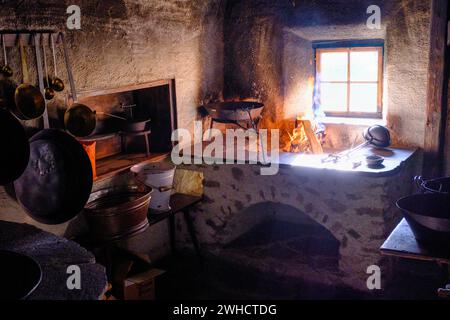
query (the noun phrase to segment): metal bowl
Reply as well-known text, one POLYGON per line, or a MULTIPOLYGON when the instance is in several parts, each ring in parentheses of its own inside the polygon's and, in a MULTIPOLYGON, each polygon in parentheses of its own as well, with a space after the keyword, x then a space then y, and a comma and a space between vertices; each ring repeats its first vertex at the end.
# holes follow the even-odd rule
POLYGON ((147 214, 151 198, 152 188, 140 184, 138 185, 127 185, 111 187, 92 193, 90 198, 84 210, 84 214, 86 217, 92 234, 95 239, 102 241, 110 241, 132 236, 146 229, 148 226, 147 214))
POLYGON ((135 120, 127 120, 124 124, 123 131, 132 133, 135 132, 141 132, 146 130, 147 129, 147 125, 150 121, 149 119, 143 120, 137 119, 133 119, 135 120))
POLYGON ((376 168, 381 167, 385 159, 383 157, 375 155, 371 155, 366 157, 366 162, 368 166, 368 167, 372 168, 376 168))

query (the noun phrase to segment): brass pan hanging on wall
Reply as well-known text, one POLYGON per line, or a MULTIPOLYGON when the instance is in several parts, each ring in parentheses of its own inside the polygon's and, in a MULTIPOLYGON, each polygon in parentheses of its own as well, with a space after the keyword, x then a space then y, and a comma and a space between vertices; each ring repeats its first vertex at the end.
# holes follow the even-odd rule
POLYGON ((35 119, 40 117, 44 114, 45 110, 45 100, 42 94, 39 89, 34 86, 30 84, 28 70, 26 55, 25 49, 19 40, 19 45, 22 68, 23 76, 23 83, 16 88, 14 98, 15 102, 15 106, 12 111, 19 119, 24 120, 30 120, 35 119))

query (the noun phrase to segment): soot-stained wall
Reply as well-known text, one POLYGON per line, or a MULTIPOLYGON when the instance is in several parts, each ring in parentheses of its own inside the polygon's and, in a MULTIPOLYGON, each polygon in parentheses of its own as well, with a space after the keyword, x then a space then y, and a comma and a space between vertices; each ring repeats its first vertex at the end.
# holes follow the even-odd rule
MULTIPOLYGON (((392 132, 394 144, 406 146, 423 146, 424 140, 427 77, 429 50, 430 0, 409 0, 369 1, 365 0, 269 1, 239 1, 229 0, 227 4, 225 15, 225 97, 258 98, 265 102, 266 108, 264 125, 290 130, 295 116, 310 113, 313 99, 314 55, 312 45, 313 41, 342 40, 380 39, 385 40, 384 93, 384 108, 386 112, 387 123, 392 132), (369 29, 366 23, 369 16, 366 9, 371 5, 378 5, 381 9, 381 29, 369 29)), ((327 146, 333 148, 348 147, 362 130, 361 126, 329 125, 327 146)))

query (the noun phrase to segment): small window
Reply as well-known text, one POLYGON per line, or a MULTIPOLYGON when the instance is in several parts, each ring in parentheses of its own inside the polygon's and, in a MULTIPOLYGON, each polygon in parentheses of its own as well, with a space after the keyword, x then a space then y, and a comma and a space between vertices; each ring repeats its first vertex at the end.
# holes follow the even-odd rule
POLYGON ((341 47, 337 48, 316 48, 316 78, 318 82, 318 94, 321 107, 327 116, 372 118, 382 118, 383 51, 383 47, 341 47))

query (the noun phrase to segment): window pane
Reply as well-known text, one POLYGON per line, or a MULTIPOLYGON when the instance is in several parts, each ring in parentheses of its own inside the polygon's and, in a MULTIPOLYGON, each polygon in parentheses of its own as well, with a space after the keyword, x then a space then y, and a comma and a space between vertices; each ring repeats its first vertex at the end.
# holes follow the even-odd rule
POLYGON ((321 54, 321 70, 320 79, 323 81, 347 81, 348 77, 348 52, 326 52, 321 54))
POLYGON ((347 111, 347 84, 323 83, 321 85, 321 105, 324 111, 347 111))
POLYGON ((378 92, 378 84, 351 84, 350 103, 350 111, 357 112, 377 112, 378 92))
POLYGON ((378 51, 362 51, 360 52, 350 52, 351 70, 350 72, 351 76, 351 81, 378 81, 378 51))

